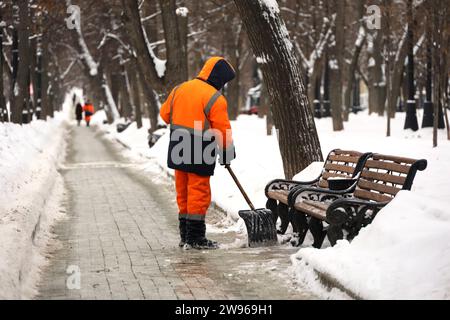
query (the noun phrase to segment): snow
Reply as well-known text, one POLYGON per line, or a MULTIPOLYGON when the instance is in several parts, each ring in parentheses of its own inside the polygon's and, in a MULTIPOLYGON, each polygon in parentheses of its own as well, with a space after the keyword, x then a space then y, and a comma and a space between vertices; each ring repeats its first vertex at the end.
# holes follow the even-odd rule
POLYGON ((102 86, 105 91, 105 93, 107 100, 108 105, 111 110, 111 113, 113 117, 113 120, 119 119, 120 117, 117 107, 117 106, 112 95, 109 85, 105 84, 102 85, 102 86))
POLYGON ((440 129, 439 148, 432 149, 432 129, 423 129, 416 133, 401 130, 405 114, 400 114, 393 122, 393 137, 387 138, 383 137, 385 119, 380 117, 358 116, 359 122, 350 121, 345 132, 332 134, 331 130, 323 129, 324 120, 317 121, 324 150, 330 150, 335 147, 392 154, 428 160, 428 168, 423 172, 417 173, 412 192, 403 191, 385 208, 379 214, 372 224, 365 228, 353 242, 341 241, 337 246, 320 250, 309 248, 301 249, 293 259, 297 265, 297 272, 299 277, 313 269, 328 275, 356 295, 364 299, 450 299, 450 215, 447 209, 450 205, 450 185, 448 181, 450 157, 450 142, 446 140, 446 133, 440 129))
POLYGON ((366 33, 364 27, 360 26, 362 27, 359 28, 358 35, 357 39, 355 43, 355 47, 359 47, 362 46, 364 40, 366 36, 366 33))
POLYGON ((156 71, 159 78, 163 78, 165 74, 166 70, 166 66, 167 60, 162 60, 157 57, 148 38, 147 33, 145 28, 142 28, 147 48, 155 66, 156 71))
MULTIPOLYGON (((98 73, 98 68, 99 64, 95 62, 95 60, 91 54, 87 45, 84 39, 84 37, 81 28, 81 24, 75 22, 74 26, 77 33, 78 38, 78 42, 82 51, 80 55, 85 62, 88 68, 89 68, 89 72, 90 76, 96 76, 98 73)), ((67 5, 69 6, 71 5, 70 0, 66 0, 67 5)))
POLYGON ((0 123, 0 284, 0 299, 23 299, 32 298, 36 293, 36 285, 39 279, 40 268, 46 264, 47 245, 52 241, 51 228, 56 221, 64 216, 60 208, 63 195, 63 186, 62 179, 57 170, 60 162, 65 155, 66 113, 55 113, 55 118, 50 119, 46 122, 38 120, 22 126, 10 123, 0 123))
POLYGON ((189 13, 189 12, 188 8, 184 7, 180 7, 176 9, 176 14, 179 16, 183 17, 187 17, 189 13))
POLYGON ((265 64, 271 61, 270 57, 269 56, 264 54, 264 56, 257 56, 256 59, 257 63, 260 64, 265 64))
POLYGON ((334 70, 338 70, 339 69, 339 65, 337 60, 335 59, 330 59, 329 61, 329 65, 330 69, 334 70))
POLYGON ((88 48, 80 31, 79 33, 78 31, 79 39, 78 37, 80 48, 81 46, 82 51, 81 56, 86 63, 89 69, 89 72, 90 76, 96 76, 98 73, 98 63, 96 63, 94 59, 90 53, 88 48))
POLYGON ((280 11, 278 3, 276 0, 260 0, 260 3, 267 7, 272 15, 280 13, 280 11))

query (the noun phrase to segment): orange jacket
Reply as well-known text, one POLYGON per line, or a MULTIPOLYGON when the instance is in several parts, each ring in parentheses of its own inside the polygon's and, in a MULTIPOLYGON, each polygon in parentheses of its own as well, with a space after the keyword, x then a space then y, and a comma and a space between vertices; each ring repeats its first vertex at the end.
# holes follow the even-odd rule
POLYGON ((91 104, 86 104, 83 108, 84 113, 85 111, 85 118, 86 120, 90 120, 92 115, 94 114, 95 110, 94 111, 94 106, 91 104))
MULTIPOLYGON (((209 128, 214 129, 215 142, 219 147, 219 152, 223 160, 225 157, 228 163, 234 156, 234 150, 230 122, 228 117, 227 104, 225 97, 221 95, 220 91, 224 85, 235 77, 235 71, 226 60, 220 57, 213 57, 207 61, 197 78, 184 83, 172 90, 167 100, 161 107, 160 114, 163 120, 167 123, 171 125, 171 133, 178 129, 184 129, 189 131, 192 135, 192 139, 196 132, 202 132, 203 135, 209 128)), ((171 143, 169 146, 169 167, 175 169, 207 176, 213 174, 214 170, 214 165, 203 163, 177 165, 173 160, 171 156, 172 151, 176 144, 171 138, 171 143)), ((192 145, 192 154, 198 154, 202 151, 197 150, 192 145)), ((210 143, 204 142, 202 150, 206 149, 210 143)))

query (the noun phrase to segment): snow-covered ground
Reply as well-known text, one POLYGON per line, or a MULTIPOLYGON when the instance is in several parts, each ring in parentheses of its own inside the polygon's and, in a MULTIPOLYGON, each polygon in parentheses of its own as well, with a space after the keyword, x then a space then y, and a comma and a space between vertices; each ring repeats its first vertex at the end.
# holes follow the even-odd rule
POLYGON ((0 123, 0 295, 0 299, 24 299, 33 297, 35 293, 35 286, 39 278, 39 270, 45 263, 46 248, 51 238, 51 227, 58 218, 65 216, 60 207, 64 191, 62 179, 57 170, 60 161, 64 158, 65 148, 65 141, 64 137, 67 127, 65 112, 55 113, 55 118, 48 121, 34 121, 30 124, 22 126, 8 123, 0 123))
MULTIPOLYGON (((368 299, 437 298, 450 298, 450 203, 450 145, 444 130, 439 131, 439 148, 432 148, 432 129, 424 129, 415 133, 403 130, 404 114, 398 114, 392 125, 392 138, 385 137, 386 119, 373 115, 352 115, 343 132, 333 132, 330 118, 316 121, 325 157, 332 149, 338 148, 389 154, 428 160, 428 169, 417 174, 412 192, 401 192, 392 203, 380 212, 373 224, 369 226, 351 243, 342 240, 336 247, 319 250, 309 248, 309 240, 292 259, 297 279, 312 288, 319 294, 324 293, 324 287, 316 284, 317 278, 313 269, 328 275, 360 297, 368 299)), ((237 158, 232 165, 255 204, 262 208, 265 204, 264 187, 271 179, 283 177, 282 163, 276 136, 265 136, 265 121, 251 116, 242 116, 232 124, 237 153, 237 158)), ((133 123, 125 132, 118 134, 115 130, 115 125, 102 127, 110 132, 111 136, 130 148, 134 154, 152 158, 169 174, 174 174, 166 167, 168 135, 163 136, 153 148, 149 149, 147 143, 147 125, 139 131, 133 123)), ((238 220, 237 211, 247 206, 225 169, 218 166, 212 182, 213 201, 227 212, 231 220, 238 220)), ((321 169, 321 163, 315 163, 295 178, 307 180, 318 175, 321 169)), ((103 116, 100 112, 96 117, 98 124, 102 122, 103 116)), ((337 298, 342 295, 330 295, 337 298)))

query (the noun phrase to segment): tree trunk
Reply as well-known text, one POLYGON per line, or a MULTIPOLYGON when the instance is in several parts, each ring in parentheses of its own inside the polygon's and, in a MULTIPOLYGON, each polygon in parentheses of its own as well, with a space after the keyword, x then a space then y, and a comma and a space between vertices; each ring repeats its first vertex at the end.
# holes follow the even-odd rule
POLYGON ((365 41, 365 34, 363 40, 359 38, 363 36, 358 34, 358 39, 355 44, 355 48, 353 52, 352 59, 348 68, 347 72, 346 81, 347 79, 347 84, 344 91, 344 105, 345 109, 344 114, 344 121, 349 121, 349 113, 351 109, 352 89, 353 91, 355 81, 357 64, 358 64, 360 54, 364 45, 365 41))
POLYGON ((360 22, 355 43, 355 47, 352 52, 350 63, 347 67, 347 70, 344 70, 344 79, 345 83, 344 90, 344 121, 349 121, 349 114, 352 108, 352 93, 354 86, 357 66, 362 49, 366 41, 366 33, 364 27, 364 0, 358 0, 356 5, 356 9, 357 17, 360 22))
POLYGON ((372 41, 372 47, 371 51, 369 55, 368 74, 369 79, 369 114, 377 112, 379 116, 384 116, 386 95, 386 85, 383 78, 383 69, 382 71, 383 58, 381 53, 382 51, 382 34, 381 30, 375 30, 370 36, 370 41, 372 41))
POLYGON ((133 111, 133 104, 131 98, 131 94, 129 86, 128 76, 125 69, 125 66, 122 66, 122 73, 120 79, 121 86, 122 104, 122 109, 123 113, 122 116, 127 120, 128 120, 132 117, 133 111))
POLYGON ((327 55, 325 59, 325 64, 323 80, 324 93, 323 98, 323 109, 324 109, 323 113, 323 117, 331 117, 330 95, 330 71, 328 55, 327 55))
POLYGON ((165 82, 166 88, 170 90, 179 84, 187 80, 188 78, 187 53, 187 48, 188 16, 177 15, 176 11, 177 7, 175 0, 159 0, 166 43, 166 55, 167 59, 166 66, 165 82))
POLYGON ((266 133, 269 137, 270 136, 272 135, 273 127, 273 117, 272 110, 270 102, 270 99, 266 83, 263 78, 262 80, 261 87, 260 108, 266 117, 266 133))
POLYGON ((40 74, 41 90, 40 88, 41 96, 41 107, 40 120, 46 120, 49 114, 50 106, 49 91, 48 93, 49 85, 49 57, 48 42, 45 41, 49 39, 44 34, 42 44, 42 50, 40 58, 40 74))
POLYGON ((296 174, 303 170, 313 162, 323 160, 320 144, 314 120, 301 74, 298 62, 293 50, 284 22, 281 18, 278 8, 270 8, 263 2, 256 0, 249 0, 245 1, 235 0, 234 2, 243 21, 254 53, 261 65, 271 99, 275 124, 279 132, 279 142, 286 178, 290 179, 296 174))
POLYGON ((405 61, 407 54, 407 43, 406 38, 400 42, 398 51, 394 62, 393 63, 391 76, 390 83, 390 92, 386 93, 389 95, 389 103, 388 110, 390 110, 390 117, 395 119, 395 115, 401 93, 401 89, 403 78, 404 71, 405 67, 405 61))
POLYGON ((154 89, 162 91, 163 89, 162 83, 156 72, 154 63, 146 44, 146 40, 143 32, 139 10, 138 1, 134 0, 123 0, 122 2, 124 9, 124 20, 131 42, 137 53, 137 61, 138 69, 143 88, 143 91, 146 97, 147 104, 150 121, 150 132, 157 130, 159 112, 159 106, 158 99, 155 95, 154 89))
POLYGON ((336 15, 336 21, 333 27, 334 31, 334 40, 329 48, 330 56, 330 80, 332 84, 330 93, 331 103, 331 110, 333 122, 333 131, 342 131, 344 127, 342 114, 343 110, 343 76, 345 44, 344 32, 345 24, 345 1, 339 0, 335 0, 333 3, 337 10, 336 15))
POLYGON ((415 26, 413 15, 413 0, 408 0, 408 19, 411 26, 408 30, 408 36, 407 40, 408 44, 408 64, 407 73, 408 93, 408 97, 406 113, 406 117, 404 129, 411 129, 416 132, 419 129, 417 117, 417 108, 415 98, 415 93, 416 91, 414 79, 415 74, 414 57, 414 24, 415 26))
POLYGON ((130 66, 134 61, 127 63, 128 68, 129 86, 131 91, 130 94, 131 98, 132 96, 133 107, 135 115, 136 124, 138 129, 142 128, 143 125, 142 120, 142 110, 140 94, 139 89, 139 81, 138 74, 132 70, 131 70, 130 66))
POLYGON ((225 16, 230 20, 225 22, 225 33, 224 35, 225 39, 224 44, 225 42, 225 55, 233 66, 236 72, 236 78, 231 82, 227 86, 227 90, 228 111, 230 120, 236 120, 239 113, 240 83, 240 72, 239 68, 240 62, 240 49, 242 45, 242 39, 243 29, 241 25, 237 25, 238 30, 237 34, 234 30, 234 26, 238 23, 236 23, 234 17, 227 16, 225 16))
MULTIPOLYGON (((312 105, 313 110, 317 110, 316 109, 314 105, 316 100, 320 99, 320 90, 321 82, 323 71, 324 60, 324 56, 321 56, 321 57, 315 60, 312 72, 312 74, 310 74, 309 79, 310 84, 308 87, 308 97, 310 102, 313 102, 312 105)), ((320 100, 319 103, 320 105, 320 100)))
POLYGON ((434 118, 433 101, 432 97, 433 93, 433 83, 432 76, 433 78, 432 61, 433 60, 432 53, 432 45, 433 47, 432 38, 433 36, 431 32, 431 28, 429 27, 430 23, 428 21, 427 26, 427 33, 428 41, 426 55, 427 60, 426 71, 426 83, 425 87, 426 93, 426 98, 424 104, 424 111, 423 115, 422 128, 433 127, 434 123, 434 118))
POLYGON ((3 9, 4 8, 0 7, 0 122, 7 122, 8 120, 8 116, 6 104, 6 100, 4 94, 4 87, 3 82, 4 77, 3 44, 3 30, 5 26, 4 27, 3 20, 3 9))
MULTIPOLYGON (((115 101, 119 101, 119 95, 121 88, 121 84, 122 78, 120 74, 116 73, 112 73, 110 76, 111 80, 111 93, 114 100, 115 101)), ((118 111, 121 112, 121 110, 118 111)))
POLYGON ((18 10, 19 18, 16 22, 15 28, 17 28, 18 44, 17 63, 15 67, 16 81, 14 82, 11 103, 12 101, 12 121, 15 123, 22 124, 24 119, 28 117, 28 111, 29 91, 28 87, 29 81, 29 43, 28 20, 29 9, 28 6, 28 2, 24 1, 18 1, 17 8, 18 10))

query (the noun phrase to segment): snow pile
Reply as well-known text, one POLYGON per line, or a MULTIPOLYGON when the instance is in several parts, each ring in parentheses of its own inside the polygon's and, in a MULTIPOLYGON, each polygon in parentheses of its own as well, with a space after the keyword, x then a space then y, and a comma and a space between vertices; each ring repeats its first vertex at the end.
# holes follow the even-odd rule
POLYGON ((66 128, 65 115, 56 112, 55 118, 48 121, 35 121, 23 126, 7 123, 0 123, 0 299, 10 299, 31 298, 35 293, 35 286, 39 276, 39 268, 45 264, 45 249, 51 237, 50 230, 52 224, 62 215, 59 206, 63 192, 62 179, 57 170, 58 164, 63 157, 65 148, 64 135, 66 128))
POLYGON ((446 140, 446 133, 440 129, 439 148, 432 149, 432 129, 422 129, 416 133, 401 130, 405 115, 398 115, 393 124, 394 132, 391 138, 383 137, 385 118, 362 116, 353 117, 358 121, 350 121, 345 132, 334 133, 324 125, 328 120, 320 120, 318 124, 322 143, 325 150, 330 150, 335 147, 377 152, 428 160, 428 167, 425 171, 417 173, 412 192, 401 191, 392 202, 380 212, 372 224, 365 228, 353 242, 342 241, 332 248, 318 250, 311 248, 301 249, 292 259, 297 268, 297 277, 304 280, 305 274, 314 269, 334 280, 360 298, 369 299, 450 299, 450 214, 448 210, 450 206, 450 183, 447 179, 450 175, 450 142, 446 140))

